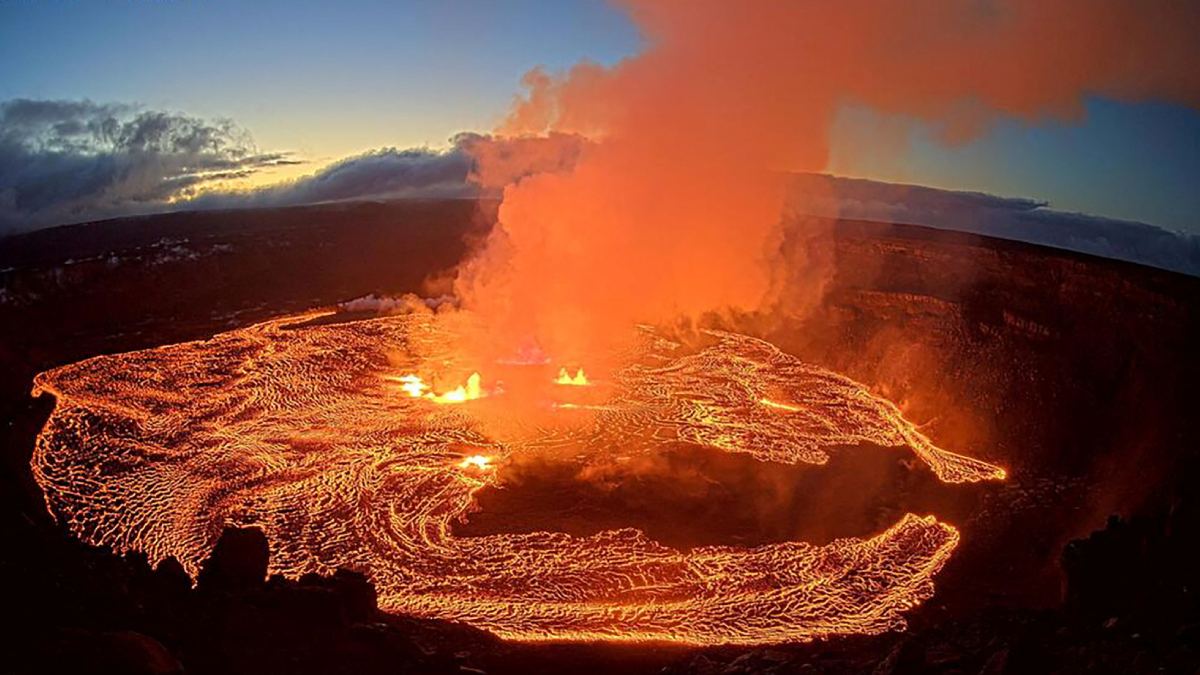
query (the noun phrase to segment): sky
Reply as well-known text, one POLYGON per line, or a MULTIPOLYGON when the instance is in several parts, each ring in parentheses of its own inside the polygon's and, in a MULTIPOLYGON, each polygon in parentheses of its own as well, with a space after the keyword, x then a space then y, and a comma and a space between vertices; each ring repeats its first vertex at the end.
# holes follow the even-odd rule
MULTIPOLYGON (((622 11, 600 0, 392 1, 340 3, 299 0, 132 0, 84 2, 75 0, 9 0, 0 4, 0 101, 19 98, 131 103, 208 118, 229 118, 249 131, 261 151, 288 153, 303 164, 279 163, 254 174, 261 181, 313 172, 333 161, 382 147, 445 146, 457 131, 489 131, 508 111, 523 73, 536 65, 557 71, 586 58, 607 65, 639 52, 644 41, 622 11)), ((948 145, 918 124, 847 107, 838 118, 828 170, 834 174, 1032 198, 1058 209, 1140 221, 1187 233, 1200 233, 1200 114, 1188 108, 1153 102, 1131 104, 1090 97, 1079 119, 1030 122, 1005 119, 972 141, 948 145)))
POLYGON ((0 2, 0 100, 18 97, 131 102, 208 117, 230 117, 250 130, 261 147, 298 151, 310 159, 327 161, 383 146, 445 145, 452 134, 464 130, 488 130, 503 118, 524 72, 538 65, 563 69, 584 57, 608 64, 639 49, 638 33, 620 12, 600 1, 564 2, 556 0, 469 2, 462 0, 339 2, 304 0, 173 0, 97 2, 62 0, 0 2))
POLYGON ((1031 198, 1049 203, 1055 209, 1148 223, 1183 232, 1200 234, 1200 113, 1186 107, 1152 102, 1128 104, 1093 97, 1087 99, 1082 117, 1071 120, 1048 120, 1035 124, 1004 118, 979 138, 964 143, 947 145, 934 131, 907 120, 884 119, 868 110, 847 108, 839 118, 829 170, 840 175, 1031 198), (912 132, 906 135, 893 133, 897 126, 912 132))

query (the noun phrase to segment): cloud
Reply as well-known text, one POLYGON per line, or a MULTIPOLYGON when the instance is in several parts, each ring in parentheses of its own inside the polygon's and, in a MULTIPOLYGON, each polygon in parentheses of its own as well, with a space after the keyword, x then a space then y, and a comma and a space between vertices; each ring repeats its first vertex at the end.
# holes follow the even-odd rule
MULTIPOLYGON (((246 131, 229 120, 208 121, 187 115, 139 109, 136 105, 18 99, 0 103, 0 235, 62 223, 169 210, 270 207, 368 199, 500 196, 502 188, 531 176, 568 173, 592 144, 579 135, 553 134, 543 137, 498 137, 473 133, 458 133, 447 150, 385 148, 345 159, 300 179, 254 190, 234 192, 196 191, 207 182, 246 175, 292 160, 287 153, 259 153, 246 131)), ((1200 275, 1200 237, 1168 231, 1152 225, 1052 210, 1042 201, 801 173, 788 186, 792 213, 917 224, 1035 243, 1200 275)))
POLYGON ((187 202, 188 208, 281 206, 364 199, 431 198, 474 198, 480 196, 499 196, 501 187, 534 173, 562 171, 572 166, 585 142, 581 137, 561 134, 543 138, 500 138, 464 131, 454 136, 448 149, 411 148, 407 149, 386 148, 343 159, 309 176, 252 191, 207 193, 187 202))
POLYGON ((547 138, 503 139, 464 131, 452 138, 448 150, 383 148, 338 161, 302 178, 250 190, 220 190, 220 182, 248 177, 269 167, 299 163, 287 152, 263 153, 257 149, 249 133, 230 120, 208 120, 176 113, 141 109, 131 104, 84 101, 15 99, 0 103, 0 235, 68 223, 172 210, 273 207, 365 199, 498 197, 503 186, 532 173, 552 172, 571 167, 585 142, 581 137, 559 134, 547 138))
POLYGON ((0 103, 0 234, 68 222, 159 210, 170 200, 188 196, 204 183, 247 176, 267 167, 294 162, 284 153, 260 153, 244 130, 228 120, 206 120, 176 113, 148 110, 126 104, 100 104, 85 100, 79 101, 15 99, 0 103))
POLYGON ((1150 224, 1051 210, 1047 203, 1028 199, 1003 197, 983 193, 951 191, 927 187, 802 173, 793 179, 789 193, 794 210, 813 215, 922 225, 1032 243, 1133 262, 1200 276, 1200 235, 1173 232, 1150 224))
POLYGON ((231 192, 213 192, 202 194, 182 205, 189 208, 271 207, 362 199, 427 198, 453 198, 474 197, 478 192, 476 186, 468 181, 472 163, 470 157, 456 147, 445 152, 424 148, 401 149, 384 148, 341 160, 309 176, 255 190, 231 192))

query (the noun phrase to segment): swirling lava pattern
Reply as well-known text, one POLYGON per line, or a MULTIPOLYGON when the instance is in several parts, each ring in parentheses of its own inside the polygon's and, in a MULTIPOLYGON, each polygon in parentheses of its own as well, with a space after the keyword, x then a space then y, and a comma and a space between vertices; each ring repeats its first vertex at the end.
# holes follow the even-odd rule
POLYGON ((823 463, 839 445, 867 442, 890 447, 907 446, 945 482, 1001 479, 1004 470, 936 447, 893 407, 847 378, 801 363, 760 339, 714 332, 704 347, 688 351, 646 331, 643 348, 609 380, 609 393, 598 403, 552 409, 563 424, 532 424, 501 439, 488 433, 471 406, 496 404, 503 394, 452 407, 397 392, 396 377, 449 359, 447 330, 420 314, 322 325, 309 315, 259 324, 201 341, 95 358, 39 374, 34 391, 54 394, 57 406, 39 437, 32 464, 51 511, 87 542, 146 552, 153 560, 174 555, 193 573, 224 524, 259 525, 272 543, 272 571, 292 575, 349 567, 366 571, 377 585, 383 609, 467 623, 518 640, 660 640, 702 644, 744 644, 805 640, 830 634, 875 633, 903 627, 902 613, 932 595, 934 577, 958 543, 958 531, 934 518, 910 514, 871 539, 842 539, 820 546, 796 542, 745 548, 710 546, 681 551, 657 543, 633 528, 581 537, 552 532, 457 537, 450 524, 471 511, 475 492, 497 480, 495 467, 513 454, 561 449, 626 456, 684 442, 750 454, 763 461, 823 463))

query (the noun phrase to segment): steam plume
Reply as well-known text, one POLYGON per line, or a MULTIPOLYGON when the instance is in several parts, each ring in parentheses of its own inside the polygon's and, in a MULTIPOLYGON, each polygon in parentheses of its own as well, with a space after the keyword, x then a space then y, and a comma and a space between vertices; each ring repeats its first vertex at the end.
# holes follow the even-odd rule
MULTIPOLYGON (((527 90, 498 132, 510 136, 578 134, 591 138, 572 168, 528 176, 505 187, 499 227, 459 278, 459 295, 516 341, 532 336, 566 358, 629 323, 729 307, 752 308, 771 299, 779 248, 784 171, 819 171, 827 164, 829 128, 839 105, 858 104, 939 124, 947 141, 970 138, 1001 113, 1029 119, 1077 117, 1085 93, 1123 100, 1163 99, 1200 105, 1200 43, 1194 39, 1200 24, 1200 4, 1125 0, 1006 1, 864 0, 843 2, 731 3, 715 0, 631 1, 625 4, 650 45, 643 53, 609 68, 583 62, 565 73, 529 72, 523 81, 527 90)), ((485 176, 489 158, 477 156, 485 176)))

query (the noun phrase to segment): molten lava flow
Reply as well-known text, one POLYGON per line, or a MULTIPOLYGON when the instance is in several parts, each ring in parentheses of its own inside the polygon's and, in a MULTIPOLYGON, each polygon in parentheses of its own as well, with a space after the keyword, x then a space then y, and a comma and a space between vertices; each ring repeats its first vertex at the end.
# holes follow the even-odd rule
POLYGON ((586 386, 590 384, 583 369, 579 368, 574 376, 570 375, 565 367, 560 370, 554 383, 561 385, 586 386))
POLYGON ((473 455, 464 458, 458 465, 461 469, 473 469, 484 470, 492 467, 492 461, 490 457, 483 455, 473 455))
POLYGON ((414 398, 425 398, 436 403, 445 404, 460 403, 481 398, 484 396, 481 384, 481 375, 476 371, 468 379, 466 384, 440 394, 434 394, 420 376, 413 374, 387 378, 401 383, 401 389, 414 398))
POLYGON ((613 410, 610 406, 603 405, 583 404, 566 402, 554 403, 554 408, 565 410, 591 410, 596 411, 613 410))
POLYGON ((429 388, 419 376, 410 374, 399 377, 397 381, 401 382, 401 389, 413 397, 420 397, 424 396, 429 388))
POLYGON ((800 407, 792 404, 773 401, 763 397, 759 402, 763 405, 769 407, 794 412, 798 412, 802 409, 800 407))
MULTIPOLYGON (((52 513, 83 539, 121 551, 142 550, 155 560, 174 555, 194 574, 224 524, 261 526, 272 543, 271 572, 293 576, 350 567, 370 574, 385 610, 464 622, 513 640, 663 640, 699 644, 750 644, 812 639, 833 634, 882 632, 904 626, 903 613, 933 594, 933 578, 958 544, 958 531, 930 516, 906 515, 872 538, 842 539, 820 546, 792 541, 746 548, 713 545, 677 551, 629 528, 582 536, 545 532, 455 537, 451 524, 473 512, 477 491, 498 483, 497 468, 513 455, 564 450, 600 461, 658 451, 679 442, 750 454, 761 461, 822 463, 841 447, 862 443, 910 450, 946 482, 1001 478, 1002 469, 937 448, 890 404, 851 380, 799 361, 760 340, 731 333, 711 333, 708 344, 691 351, 647 331, 641 349, 612 374, 604 399, 580 403, 586 410, 553 412, 556 425, 527 424, 500 440, 480 421, 489 406, 505 406, 511 391, 468 406, 430 405, 456 391, 435 395, 415 374, 456 367, 452 336, 427 315, 407 315, 344 323, 301 323, 310 316, 273 321, 194 342, 90 359, 38 375, 35 388, 57 397, 57 407, 37 440, 32 467, 52 513)), ((462 388, 464 401, 484 393, 475 375, 462 388)), ((553 389, 552 377, 532 378, 553 389)))
POLYGON ((443 394, 430 397, 435 403, 460 403, 465 401, 478 399, 482 397, 481 380, 480 374, 476 372, 470 375, 465 386, 460 386, 443 394))

